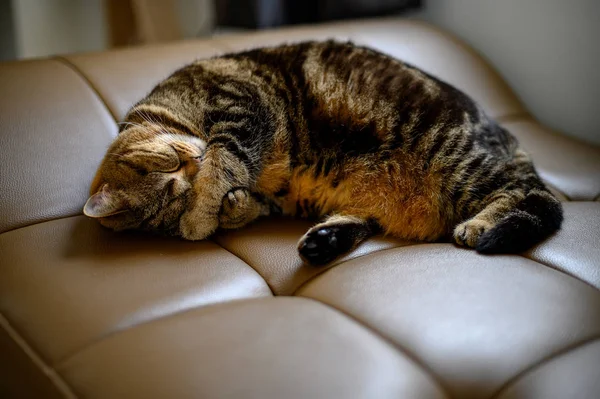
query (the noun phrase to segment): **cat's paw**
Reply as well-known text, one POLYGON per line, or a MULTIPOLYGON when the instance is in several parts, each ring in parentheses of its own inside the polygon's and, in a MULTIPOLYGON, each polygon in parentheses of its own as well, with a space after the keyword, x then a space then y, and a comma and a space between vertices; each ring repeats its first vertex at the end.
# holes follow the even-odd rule
POLYGON ((223 199, 219 219, 219 227, 227 229, 233 229, 241 227, 247 223, 249 218, 255 218, 253 207, 254 207, 254 201, 251 195, 246 189, 239 188, 231 191, 226 194, 223 199))
POLYGON ((324 265, 332 261, 339 256, 347 252, 352 246, 352 242, 348 236, 340 227, 334 226, 315 226, 304 235, 300 241, 298 247, 299 254, 303 260, 312 265, 324 265))
POLYGON ((180 220, 179 229, 182 238, 193 241, 205 239, 215 232, 218 226, 218 220, 213 216, 206 212, 201 212, 191 210, 193 211, 188 211, 183 214, 180 220))
POLYGON ((222 206, 223 212, 226 213, 236 212, 239 208, 245 208, 245 206, 248 202, 249 194, 245 189, 238 188, 228 192, 223 199, 222 206))
POLYGON ((471 219, 464 222, 455 227, 453 235, 455 241, 458 245, 467 246, 472 248, 476 247, 480 237, 494 226, 490 223, 479 219, 471 219))

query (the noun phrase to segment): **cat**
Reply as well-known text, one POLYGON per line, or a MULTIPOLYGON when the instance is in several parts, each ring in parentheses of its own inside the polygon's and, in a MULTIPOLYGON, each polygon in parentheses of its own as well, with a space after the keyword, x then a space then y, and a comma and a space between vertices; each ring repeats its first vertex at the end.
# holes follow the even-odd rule
POLYGON ((84 213, 114 230, 139 229, 180 236, 188 240, 203 240, 219 229, 236 229, 272 212, 319 220, 300 240, 297 251, 306 263, 324 265, 356 247, 367 238, 380 233, 411 240, 432 241, 452 239, 458 245, 475 248, 479 253, 515 253, 524 251, 560 228, 562 220, 562 206, 541 181, 530 159, 512 135, 487 116, 475 102, 459 90, 413 66, 369 48, 335 41, 312 41, 251 50, 197 61, 178 70, 158 85, 128 112, 118 135, 105 156, 94 179, 84 213))

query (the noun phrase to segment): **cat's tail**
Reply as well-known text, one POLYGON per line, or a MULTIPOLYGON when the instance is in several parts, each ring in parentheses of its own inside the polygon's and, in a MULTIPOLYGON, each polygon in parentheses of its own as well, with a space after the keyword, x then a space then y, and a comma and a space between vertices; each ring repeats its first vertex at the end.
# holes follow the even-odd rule
MULTIPOLYGON (((547 189, 533 189, 526 193, 525 197, 517 201, 508 210, 504 209, 503 215, 493 227, 480 235, 477 241, 476 250, 481 253, 518 253, 526 250, 545 239, 560 228, 563 220, 563 213, 561 203, 547 189)), ((481 212, 485 212, 490 206, 493 212, 494 202, 481 212)))

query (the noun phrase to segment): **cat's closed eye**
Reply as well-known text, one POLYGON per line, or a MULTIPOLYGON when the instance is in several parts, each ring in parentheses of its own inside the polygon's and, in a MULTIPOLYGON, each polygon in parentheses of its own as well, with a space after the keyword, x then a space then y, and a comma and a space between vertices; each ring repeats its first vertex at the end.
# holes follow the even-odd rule
POLYGON ((181 170, 184 164, 185 163, 180 160, 178 160, 178 164, 175 166, 170 168, 166 168, 161 170, 158 170, 150 172, 151 173, 155 173, 166 174, 175 173, 181 170))

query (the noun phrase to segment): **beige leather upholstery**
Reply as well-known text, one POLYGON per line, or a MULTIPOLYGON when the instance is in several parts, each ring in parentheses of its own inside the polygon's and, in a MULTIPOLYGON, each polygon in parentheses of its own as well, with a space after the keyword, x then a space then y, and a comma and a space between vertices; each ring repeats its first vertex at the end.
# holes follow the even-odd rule
POLYGON ((558 398, 588 399, 600 397, 600 201, 600 150, 549 130, 534 120, 495 71, 470 49, 439 29, 399 18, 273 31, 94 54, 78 55, 0 65, 0 397, 55 398, 461 398, 558 398), (108 231, 81 215, 90 181, 127 108, 176 68, 193 59, 254 46, 329 36, 370 45, 422 67, 468 92, 515 134, 534 157, 541 175, 565 202, 565 228, 545 242, 521 256, 484 256, 446 244, 420 244, 376 237, 326 269, 303 266, 296 253, 296 242, 309 225, 305 222, 272 219, 199 243, 108 231))

